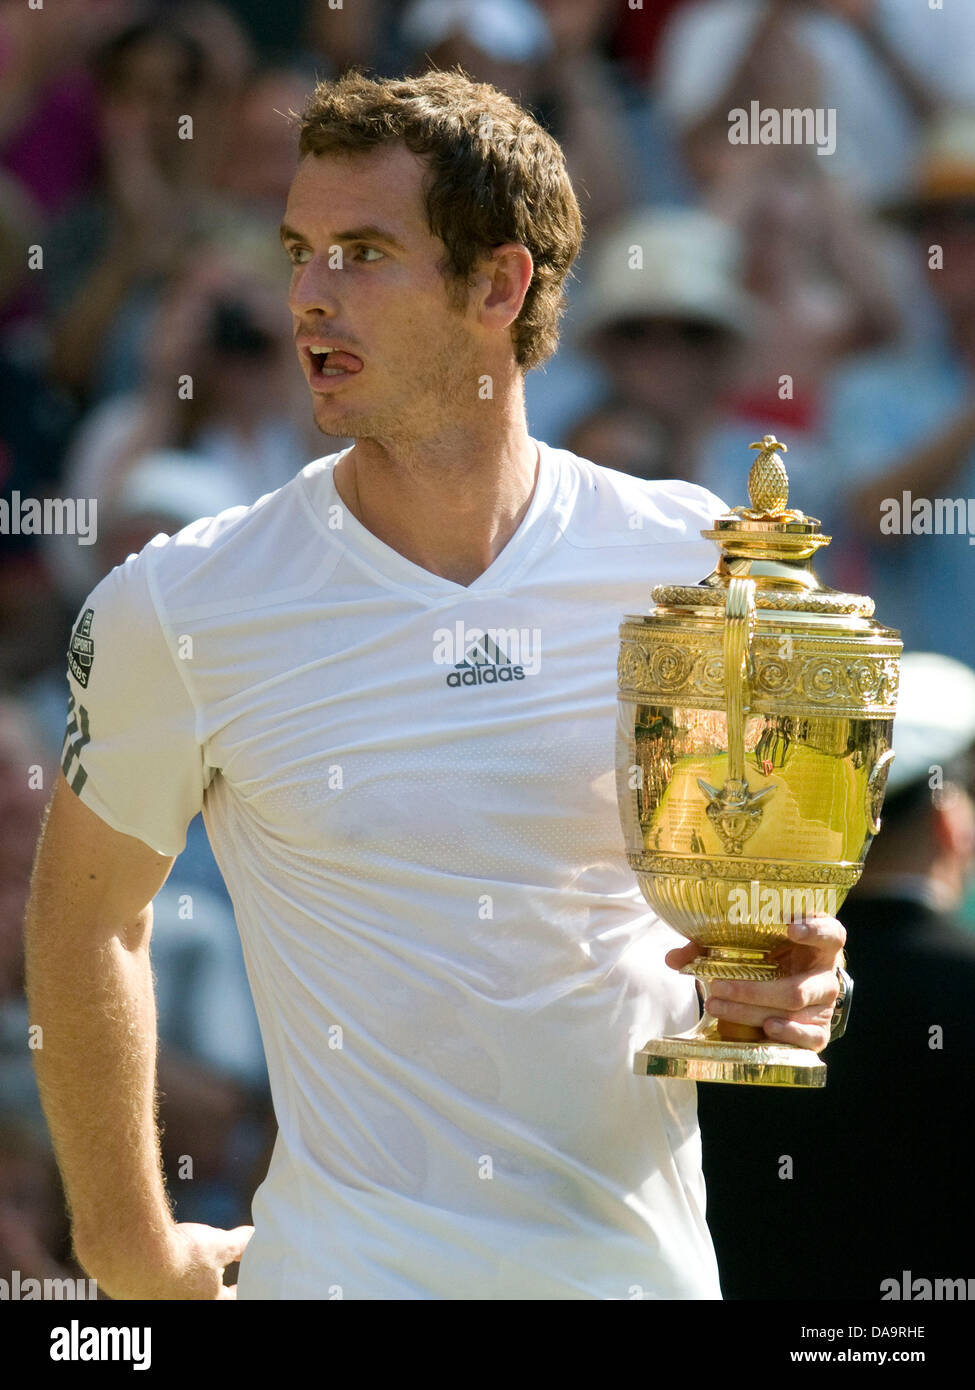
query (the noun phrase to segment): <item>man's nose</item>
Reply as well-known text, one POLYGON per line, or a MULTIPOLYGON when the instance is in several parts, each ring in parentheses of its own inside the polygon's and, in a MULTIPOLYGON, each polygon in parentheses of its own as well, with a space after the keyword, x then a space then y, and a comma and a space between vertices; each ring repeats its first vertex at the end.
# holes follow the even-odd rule
POLYGON ((339 270, 329 266, 329 253, 312 256, 309 261, 295 267, 290 284, 288 301, 291 312, 297 315, 315 310, 331 315, 336 314, 338 308, 339 270))

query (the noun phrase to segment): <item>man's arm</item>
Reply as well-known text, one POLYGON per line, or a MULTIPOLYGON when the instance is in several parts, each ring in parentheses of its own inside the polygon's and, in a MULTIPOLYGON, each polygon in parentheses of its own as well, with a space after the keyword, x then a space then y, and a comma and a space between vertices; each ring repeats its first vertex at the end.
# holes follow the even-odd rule
POLYGON ((31 1025, 41 1025, 41 1044, 34 1053, 39 1088, 66 1191, 78 1259, 105 1291, 114 1298, 211 1299, 234 1296, 222 1283, 223 1267, 238 1259, 253 1229, 247 1226, 228 1232, 173 1221, 165 1190, 156 1122, 156 1015, 149 952, 153 898, 165 881, 174 862, 133 837, 114 831, 75 796, 61 774, 47 815, 36 856, 26 922, 27 988, 31 1025))

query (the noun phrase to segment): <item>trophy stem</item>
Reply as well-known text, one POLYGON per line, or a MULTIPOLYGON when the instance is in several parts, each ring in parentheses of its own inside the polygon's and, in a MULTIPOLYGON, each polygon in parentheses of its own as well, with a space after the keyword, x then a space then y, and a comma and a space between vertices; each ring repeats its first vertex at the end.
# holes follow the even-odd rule
MULTIPOLYGON (((727 979, 766 980, 780 977, 782 973, 778 964, 769 958, 770 952, 764 949, 752 949, 723 946, 704 947, 702 955, 683 968, 682 973, 692 974, 701 980, 706 990, 710 979, 727 979)), ((716 1036, 725 1042, 767 1042, 763 1028, 720 1019, 716 1023, 716 1036)))
POLYGON ((683 967, 681 972, 693 975, 705 982, 709 979, 751 980, 762 981, 781 977, 782 971, 778 963, 771 958, 772 951, 782 943, 775 942, 770 948, 743 948, 720 945, 713 945, 702 948, 702 954, 689 964, 683 967))

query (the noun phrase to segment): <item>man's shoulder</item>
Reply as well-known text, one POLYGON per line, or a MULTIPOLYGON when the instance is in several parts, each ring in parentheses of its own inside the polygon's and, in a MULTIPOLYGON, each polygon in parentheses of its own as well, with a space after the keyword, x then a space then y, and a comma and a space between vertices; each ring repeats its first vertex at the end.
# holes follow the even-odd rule
POLYGON ((714 518, 728 511, 724 502, 706 487, 680 479, 643 479, 605 467, 563 449, 550 450, 572 479, 572 503, 564 527, 565 539, 572 545, 586 548, 625 545, 652 545, 664 543, 700 542, 700 531, 711 528, 714 518))

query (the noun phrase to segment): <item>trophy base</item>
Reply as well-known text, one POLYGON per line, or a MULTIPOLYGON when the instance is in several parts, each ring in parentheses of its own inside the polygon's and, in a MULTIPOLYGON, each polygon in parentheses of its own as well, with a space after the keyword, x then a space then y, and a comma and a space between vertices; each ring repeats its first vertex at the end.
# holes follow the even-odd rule
POLYGON ((714 1019, 702 1019, 698 1025, 687 1033, 650 1040, 634 1057, 635 1074, 699 1081, 784 1087, 822 1088, 826 1082, 826 1065, 815 1051, 770 1041, 758 1042, 724 1041, 717 1035, 714 1019))

